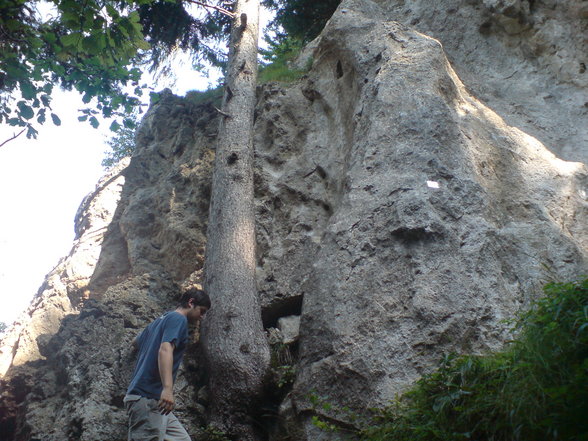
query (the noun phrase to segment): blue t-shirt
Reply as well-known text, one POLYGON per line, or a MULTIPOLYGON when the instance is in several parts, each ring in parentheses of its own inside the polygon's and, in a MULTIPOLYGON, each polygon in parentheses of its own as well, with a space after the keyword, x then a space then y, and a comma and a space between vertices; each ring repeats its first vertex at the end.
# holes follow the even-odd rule
POLYGON ((139 348, 138 359, 132 380, 127 390, 127 395, 136 395, 153 399, 159 399, 163 388, 161 381, 158 364, 158 356, 160 345, 165 342, 174 343, 173 360, 173 378, 175 383, 177 371, 181 363, 188 339, 187 318, 174 310, 163 315, 147 326, 137 338, 139 348))

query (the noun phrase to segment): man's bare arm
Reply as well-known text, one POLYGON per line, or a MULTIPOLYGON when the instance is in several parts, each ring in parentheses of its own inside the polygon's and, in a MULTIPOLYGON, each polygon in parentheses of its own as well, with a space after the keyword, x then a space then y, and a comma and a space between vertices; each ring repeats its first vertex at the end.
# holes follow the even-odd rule
POLYGON ((174 345, 169 342, 165 342, 160 345, 158 356, 158 363, 161 381, 163 386, 159 402, 159 410, 165 415, 169 414, 174 409, 173 382, 173 378, 172 374, 173 366, 173 355, 174 345))

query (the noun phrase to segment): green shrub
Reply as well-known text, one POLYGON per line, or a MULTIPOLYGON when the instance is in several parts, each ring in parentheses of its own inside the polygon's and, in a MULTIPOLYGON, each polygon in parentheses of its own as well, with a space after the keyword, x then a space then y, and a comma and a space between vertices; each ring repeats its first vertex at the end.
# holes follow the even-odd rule
POLYGON ((459 441, 466 440, 489 441, 588 441, 588 279, 572 283, 549 283, 544 288, 545 296, 536 302, 530 310, 520 315, 515 324, 518 337, 502 351, 483 356, 467 355, 445 357, 438 369, 419 380, 415 386, 389 407, 376 411, 356 434, 362 441, 459 441))
POLYGON ((224 90, 224 86, 219 86, 207 89, 203 91, 194 90, 192 91, 188 91, 185 96, 187 100, 196 105, 202 105, 200 104, 210 103, 218 108, 221 108, 224 90))

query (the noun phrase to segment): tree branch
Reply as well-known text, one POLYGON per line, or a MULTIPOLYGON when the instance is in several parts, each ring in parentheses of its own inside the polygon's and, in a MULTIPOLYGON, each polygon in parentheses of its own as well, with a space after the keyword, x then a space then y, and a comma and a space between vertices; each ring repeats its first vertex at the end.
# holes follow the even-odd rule
POLYGON ((213 106, 216 111, 220 114, 224 116, 224 117, 231 118, 231 115, 219 109, 215 106, 213 106))
POLYGON ((202 6, 206 8, 208 8, 216 10, 221 13, 230 17, 232 18, 236 17, 234 16, 236 15, 226 9, 223 8, 218 6, 212 5, 207 4, 196 0, 186 0, 187 2, 202 6))
POLYGON ((4 145, 20 136, 26 129, 26 127, 19 132, 19 133, 14 135, 10 138, 6 140, 0 144, 0 147, 4 146, 4 145))

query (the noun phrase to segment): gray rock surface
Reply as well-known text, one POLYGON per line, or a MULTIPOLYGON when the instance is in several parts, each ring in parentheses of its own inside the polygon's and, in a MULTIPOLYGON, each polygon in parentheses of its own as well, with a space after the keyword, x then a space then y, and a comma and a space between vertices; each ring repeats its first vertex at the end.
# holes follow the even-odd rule
MULTIPOLYGON (((566 16, 555 3, 549 15, 546 2, 536 2, 532 12, 524 2, 467 2, 444 0, 427 9, 421 1, 379 2, 345 0, 313 47, 313 69, 293 85, 268 84, 259 88, 256 115, 257 278, 265 326, 272 329, 284 323, 284 317, 301 315, 298 349, 292 349, 298 375, 292 390, 270 403, 285 417, 285 427, 271 431, 273 440, 286 430, 298 441, 338 438, 318 431, 309 421, 316 411, 307 398, 311 391, 328 401, 357 410, 383 404, 436 364, 446 351, 483 351, 500 347, 508 336, 502 321, 526 305, 546 277, 572 278, 587 271, 588 172, 582 163, 560 160, 552 152, 580 160, 587 148, 581 112, 576 108, 586 78, 563 63, 555 74, 557 57, 569 60, 581 56, 580 43, 549 29, 568 29, 583 15, 566 16), (512 11, 548 17, 513 35, 512 11), (553 47, 540 56, 522 49, 537 32, 553 47), (540 95, 524 93, 531 85, 564 97, 551 107, 540 95), (501 75, 515 64, 523 70, 512 77, 512 94, 501 75), (544 131, 534 122, 520 123, 529 116, 550 122, 544 131), (446 57, 444 49, 467 85, 467 90, 446 57), (515 35, 522 43, 513 48, 515 35)), ((48 276, 30 308, 2 341, 0 429, 10 440, 89 441, 123 440, 126 420, 121 400, 134 363, 128 344, 145 324, 174 305, 178 290, 201 282, 212 156, 217 123, 213 108, 165 93, 146 115, 138 135, 136 153, 126 168, 114 170, 83 203, 76 220, 77 239, 71 252, 48 276)), ((205 417, 208 393, 195 339, 178 380, 178 413, 196 440, 205 417)), ((335 408, 323 414, 330 418, 342 418, 335 408)))
MULTIPOLYGON (((125 439, 126 418, 122 401, 135 361, 129 344, 144 326, 166 310, 174 309, 180 290, 198 283, 202 271, 211 161, 213 157, 211 147, 214 137, 214 113, 206 106, 197 107, 190 102, 164 91, 161 102, 147 113, 138 132, 136 156, 110 172, 84 201, 76 217, 76 241, 70 254, 48 276, 28 311, 13 327, 2 343, 3 388, 0 403, 0 433, 10 433, 16 439, 101 441, 125 439)), ((178 412, 193 434, 202 423, 204 409, 196 399, 198 388, 204 384, 193 346, 176 383, 178 412)))
MULTIPOLYGON (((539 140, 511 126, 467 91, 446 59, 440 43, 401 24, 383 20, 384 13, 373 2, 344 2, 320 37, 306 95, 312 100, 313 120, 323 123, 322 138, 316 145, 329 145, 329 153, 339 158, 321 161, 329 187, 337 190, 326 200, 331 210, 310 275, 302 285, 301 357, 293 397, 298 413, 315 411, 307 396, 319 390, 322 399, 358 410, 386 403, 448 351, 479 352, 498 348, 507 337, 502 320, 513 315, 548 275, 544 268, 567 279, 585 272, 588 233, 586 192, 588 183, 585 165, 558 160, 539 140)), ((307 423, 307 439, 322 439, 311 424, 307 423)), ((336 410, 325 416, 338 419, 336 410)))
POLYGON ((282 336, 282 342, 285 344, 292 344, 298 341, 300 330, 300 316, 294 316, 289 316, 283 317, 278 320, 278 328, 281 332, 282 336))
POLYGON ((533 136, 563 160, 588 162, 588 3, 584 0, 435 0, 378 0, 386 15, 440 41, 457 73, 470 92, 503 117, 506 123, 516 127, 533 136))

